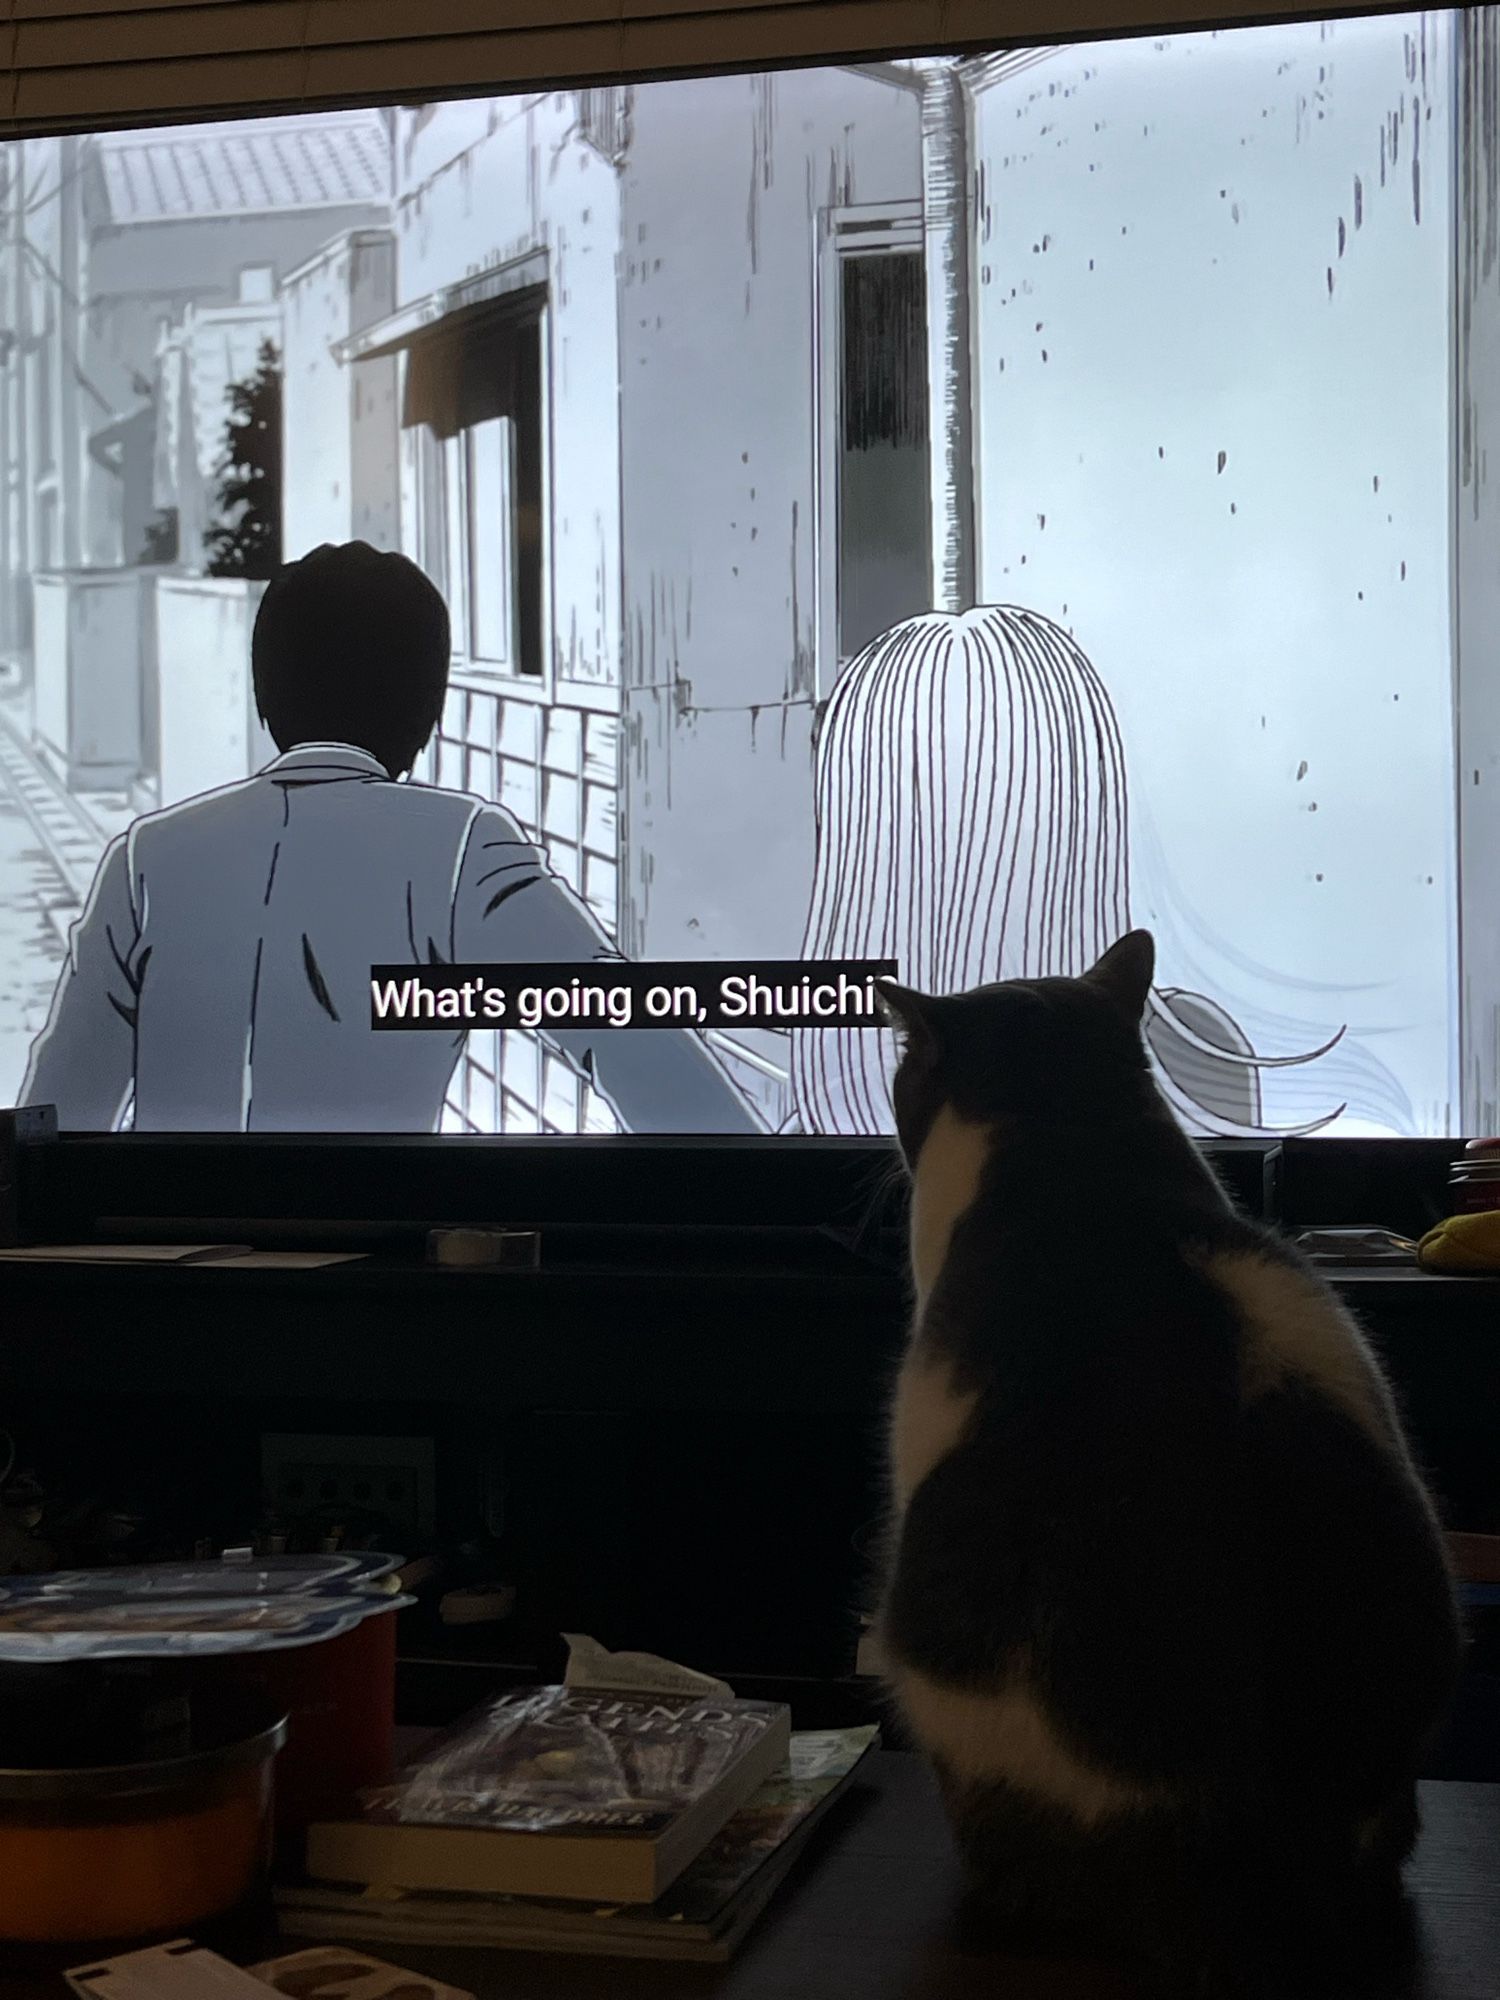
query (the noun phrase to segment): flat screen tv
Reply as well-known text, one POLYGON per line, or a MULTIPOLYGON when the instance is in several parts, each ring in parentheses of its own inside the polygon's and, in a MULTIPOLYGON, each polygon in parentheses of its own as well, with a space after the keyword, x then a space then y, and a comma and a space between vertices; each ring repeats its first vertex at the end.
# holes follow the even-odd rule
POLYGON ((1400 15, 659 81, 9 142, 0 154, 0 1102, 53 1102, 65 1131, 883 1134, 891 1050, 869 1001, 880 968, 928 990, 1081 969, 1132 924, 1157 937, 1150 1053, 1177 1113, 1198 1134, 1446 1135, 1493 1126, 1500 1053, 1500 510, 1488 480, 1500 423, 1500 277, 1494 13, 1400 15), (356 541, 410 563, 311 561, 289 591, 278 567, 356 541))

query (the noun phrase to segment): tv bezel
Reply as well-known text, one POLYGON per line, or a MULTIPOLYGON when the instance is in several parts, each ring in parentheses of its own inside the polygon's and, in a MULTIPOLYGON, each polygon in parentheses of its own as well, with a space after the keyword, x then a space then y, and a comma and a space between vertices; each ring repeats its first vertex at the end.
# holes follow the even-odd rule
MULTIPOLYGON (((610 1225, 864 1229, 905 1197, 894 1140, 888 1135, 378 1134, 341 1132, 206 1134, 66 1132, 27 1154, 17 1188, 24 1240, 58 1240, 68 1229, 118 1219, 309 1221, 371 1227, 447 1223, 574 1227, 606 1217, 610 1225), (327 1168, 332 1153, 342 1162, 336 1193, 327 1168), (427 1193, 419 1205, 406 1194, 408 1185, 427 1193)), ((1024 36, 982 37, 702 64, 568 73, 516 81, 487 77, 405 93, 319 92, 295 99, 181 108, 101 121, 3 121, 0 136, 13 141, 271 118, 319 110, 421 108, 488 97, 522 97, 558 90, 776 73, 942 57, 959 60, 1045 47, 1238 31, 1409 14, 1409 0, 1379 4, 1295 8, 1062 29, 1024 36)), ((1222 1162, 1246 1156, 1228 1175, 1240 1195, 1263 1178, 1267 1220, 1353 1222, 1350 1202, 1366 1187, 1389 1195, 1411 1226, 1437 1212, 1436 1191, 1465 1142, 1459 1137, 1282 1140, 1270 1133, 1254 1140, 1210 1142, 1206 1150, 1222 1162)))

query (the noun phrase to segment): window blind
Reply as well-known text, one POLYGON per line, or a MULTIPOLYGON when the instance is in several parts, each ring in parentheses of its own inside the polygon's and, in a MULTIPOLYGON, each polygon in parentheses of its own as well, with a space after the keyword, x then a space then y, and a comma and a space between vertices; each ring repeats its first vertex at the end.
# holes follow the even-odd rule
MULTIPOLYGON (((111 127, 320 104, 398 101, 611 77, 837 58, 881 50, 918 51, 1207 22, 1214 18, 1213 0, 0 0, 0 136, 59 129, 111 127)), ((1286 14, 1273 0, 1239 0, 1238 18, 1286 14)))

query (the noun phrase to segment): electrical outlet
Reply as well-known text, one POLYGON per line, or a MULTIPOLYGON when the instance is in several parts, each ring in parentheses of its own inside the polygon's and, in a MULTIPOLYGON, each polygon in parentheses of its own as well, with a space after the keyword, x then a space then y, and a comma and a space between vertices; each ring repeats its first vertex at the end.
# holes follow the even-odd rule
POLYGON ((291 1523, 314 1516, 329 1526, 341 1525, 364 1539, 378 1527, 398 1543, 430 1538, 434 1531, 434 1447, 429 1438, 292 1434, 262 1436, 262 1481, 268 1503, 291 1523))

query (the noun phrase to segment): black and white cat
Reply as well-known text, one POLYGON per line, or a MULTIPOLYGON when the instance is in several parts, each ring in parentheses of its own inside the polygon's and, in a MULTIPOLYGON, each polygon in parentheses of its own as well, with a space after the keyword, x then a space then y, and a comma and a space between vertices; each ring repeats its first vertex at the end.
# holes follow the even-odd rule
POLYGON ((1452 1695, 1461 1636, 1441 1535, 1381 1371, 1347 1310, 1290 1246, 1238 1215, 1155 1089, 1141 1035, 1155 957, 1150 935, 1133 931, 1082 978, 1009 982, 942 999, 886 987, 904 1049, 893 1087, 899 1139, 910 1169, 915 1321, 896 1390, 890 1441, 892 1544, 879 1631, 893 1693, 912 1733, 934 1763, 970 1879, 969 1914, 1018 1939, 1064 1935, 1140 1955, 1176 1986, 1237 1993, 1251 1964, 1313 1965, 1401 1910, 1400 1865, 1415 1839, 1418 1762, 1452 1695))

